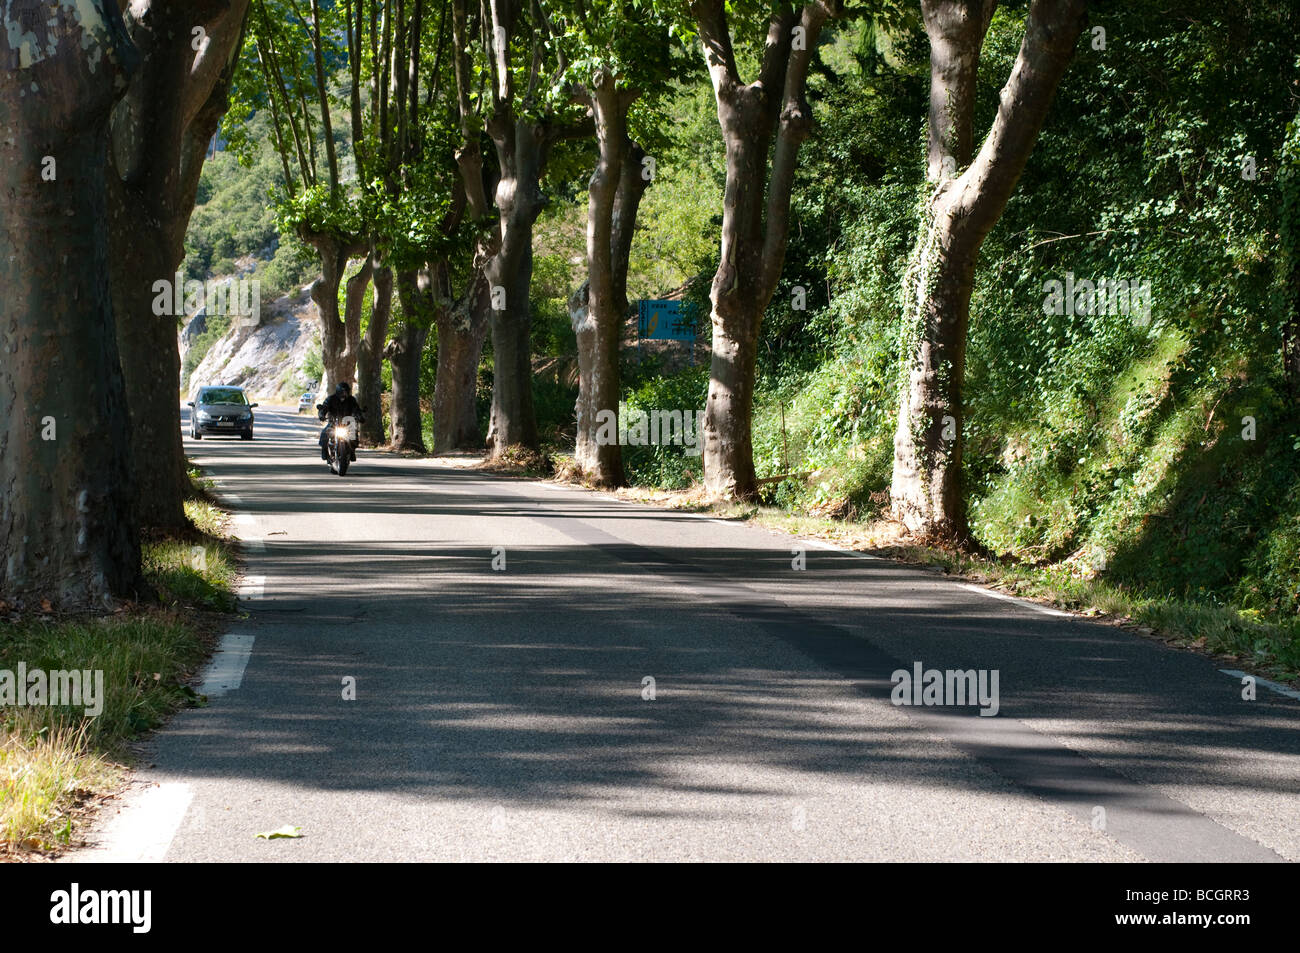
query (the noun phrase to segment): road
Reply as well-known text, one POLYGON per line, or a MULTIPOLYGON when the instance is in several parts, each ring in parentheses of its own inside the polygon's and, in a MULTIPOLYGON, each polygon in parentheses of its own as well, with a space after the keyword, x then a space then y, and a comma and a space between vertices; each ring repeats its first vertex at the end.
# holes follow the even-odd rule
POLYGON ((275 861, 575 860, 1272 861, 1300 860, 1300 702, 1262 687, 1253 701, 1211 661, 1117 629, 990 594, 924 569, 816 546, 755 527, 617 501, 607 495, 365 451, 346 479, 333 476, 315 452, 313 420, 262 408, 255 441, 186 438, 186 451, 216 482, 247 545, 246 618, 235 622, 209 675, 210 705, 182 712, 152 740, 139 783, 79 860, 275 861), (922 667, 998 673, 998 714, 983 718, 973 706, 893 705, 891 673, 922 667), (287 824, 301 829, 299 839, 256 839, 287 824))

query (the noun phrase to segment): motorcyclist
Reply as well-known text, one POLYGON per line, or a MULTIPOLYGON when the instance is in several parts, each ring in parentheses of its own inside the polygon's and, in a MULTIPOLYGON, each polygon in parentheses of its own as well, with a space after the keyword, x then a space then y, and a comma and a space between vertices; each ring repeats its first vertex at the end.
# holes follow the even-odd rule
MULTIPOLYGON (((352 417, 361 422, 365 420, 362 408, 352 395, 350 386, 347 382, 339 381, 333 394, 328 397, 323 404, 317 405, 318 419, 326 422, 326 426, 322 429, 319 440, 322 460, 329 461, 327 445, 329 428, 337 421, 352 417)), ((356 451, 353 445, 350 455, 351 462, 356 460, 356 451)))

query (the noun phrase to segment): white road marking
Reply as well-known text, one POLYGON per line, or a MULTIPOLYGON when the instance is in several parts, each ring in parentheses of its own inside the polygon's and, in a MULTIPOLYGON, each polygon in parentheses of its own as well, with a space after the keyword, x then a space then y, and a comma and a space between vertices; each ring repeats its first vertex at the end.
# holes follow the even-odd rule
POLYGON ((97 843, 88 849, 75 852, 66 859, 72 863, 157 863, 163 860, 193 798, 193 792, 187 782, 167 782, 128 797, 119 813, 108 820, 97 843))
MULTIPOLYGON (((1256 676, 1250 676, 1255 678, 1256 684, 1263 686, 1276 693, 1295 699, 1300 700, 1300 692, 1278 683, 1256 676)), ((1219 669, 1222 673, 1238 679, 1247 677, 1249 673, 1235 670, 1219 669)))
POLYGON ((239 588, 239 598, 247 600, 259 600, 263 598, 266 576, 248 576, 244 581, 239 588))
POLYGON ((239 688, 254 644, 254 636, 229 632, 222 639, 220 646, 208 666, 198 692, 211 698, 220 697, 239 688))
POLYGON ((252 525, 255 521, 254 517, 250 514, 246 513, 239 513, 234 515, 233 522, 237 525, 252 525))
POLYGON ((1072 614, 1047 607, 1031 601, 1015 597, 993 590, 970 584, 955 583, 961 588, 993 598, 1019 605, 1039 612, 1048 615, 1065 618, 1075 618, 1072 614))

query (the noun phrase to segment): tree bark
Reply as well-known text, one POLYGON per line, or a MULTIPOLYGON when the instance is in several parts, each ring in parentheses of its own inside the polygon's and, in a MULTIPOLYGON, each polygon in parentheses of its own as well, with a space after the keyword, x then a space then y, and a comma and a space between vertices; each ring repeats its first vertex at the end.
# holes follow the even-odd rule
POLYGON ((320 323, 323 375, 317 391, 321 396, 328 396, 339 382, 352 383, 356 370, 356 362, 360 344, 360 309, 364 292, 364 284, 356 295, 349 294, 344 315, 339 314, 339 291, 348 261, 368 252, 368 247, 354 237, 315 232, 301 229, 302 238, 316 250, 321 260, 321 276, 311 284, 310 295, 317 306, 320 323))
POLYGON ((479 272, 467 298, 458 307, 440 309, 437 317, 438 347, 434 402, 434 451, 440 453, 460 449, 477 449, 484 445, 478 424, 477 401, 478 367, 490 322, 490 294, 487 279, 479 272))
POLYGON ((931 45, 931 100, 927 172, 933 191, 923 213, 919 240, 905 279, 907 304, 904 315, 906 373, 900 397, 891 496, 893 515, 917 535, 967 544, 969 532, 961 479, 964 423, 962 394, 970 300, 980 246, 1002 212, 1029 157, 1083 25, 1087 0, 1033 0, 1028 12, 1024 40, 1000 100, 997 116, 974 161, 970 161, 975 86, 980 51, 993 9, 992 0, 923 0, 922 8, 931 45))
POLYGON ((359 429, 362 444, 368 446, 379 446, 385 443, 382 408, 382 361, 391 313, 393 278, 391 267, 382 266, 373 268, 373 288, 371 317, 365 333, 361 338, 357 365, 358 397, 367 417, 359 429))
POLYGON ((45 597, 66 608, 101 607, 117 596, 133 596, 141 586, 139 539, 133 509, 127 396, 120 368, 109 280, 105 161, 110 113, 139 60, 114 3, 98 0, 80 5, 9 4, 0 38, 0 126, 6 130, 0 145, 0 283, 0 353, 0 501, 0 593, 12 602, 45 597))
POLYGON ((172 529, 188 526, 182 503, 190 491, 181 436, 178 394, 180 365, 174 308, 155 314, 156 282, 171 286, 184 256, 184 239, 208 145, 227 107, 227 96, 239 50, 248 2, 182 4, 156 1, 128 6, 125 27, 143 58, 113 116, 108 197, 110 240, 115 252, 110 262, 118 344, 130 409, 137 515, 143 526, 172 529), (197 53, 188 41, 195 26, 205 29, 206 42, 197 53))
POLYGON ((404 316, 403 323, 388 344, 384 354, 389 358, 392 375, 392 397, 391 402, 392 450, 424 452, 426 448, 423 440, 420 407, 420 368, 423 349, 435 317, 434 286, 431 276, 425 271, 403 269, 396 272, 395 281, 404 316))
POLYGON ((798 9, 783 3, 772 13, 758 81, 746 85, 739 80, 723 0, 692 0, 691 9, 697 23, 715 93, 717 114, 727 152, 720 262, 711 287, 713 340, 709 391, 705 410, 703 463, 705 488, 712 497, 752 498, 757 488, 752 449, 752 412, 758 339, 762 317, 778 283, 787 245, 790 199, 799 148, 811 131, 811 112, 805 97, 807 76, 825 20, 842 14, 841 0, 823 0, 798 9), (793 43, 797 27, 802 42, 793 43))
POLYGON ((544 125, 525 120, 511 121, 497 115, 488 125, 497 147, 502 174, 496 190, 496 202, 499 212, 500 248, 485 268, 491 290, 491 329, 494 363, 493 396, 488 438, 494 458, 513 446, 537 451, 539 445, 532 391, 530 286, 533 264, 532 240, 534 224, 544 205, 539 183, 549 145, 544 125))
POLYGON ((608 412, 617 418, 621 388, 619 358, 624 318, 627 311, 626 274, 637 210, 646 185, 641 166, 642 151, 633 145, 627 132, 627 115, 636 93, 617 90, 613 76, 602 72, 590 93, 598 147, 598 160, 589 185, 587 244, 588 279, 570 300, 570 315, 577 340, 579 372, 579 393, 575 408, 576 426, 575 459, 580 470, 595 486, 616 487, 626 483, 619 443, 598 439, 608 412))

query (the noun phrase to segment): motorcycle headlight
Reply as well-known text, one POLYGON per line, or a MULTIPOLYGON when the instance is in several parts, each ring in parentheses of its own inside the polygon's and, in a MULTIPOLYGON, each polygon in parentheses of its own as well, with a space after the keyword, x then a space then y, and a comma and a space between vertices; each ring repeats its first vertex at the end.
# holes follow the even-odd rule
POLYGON ((335 428, 335 436, 339 439, 347 439, 349 435, 349 428, 345 425, 340 425, 335 428))

